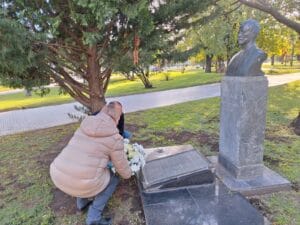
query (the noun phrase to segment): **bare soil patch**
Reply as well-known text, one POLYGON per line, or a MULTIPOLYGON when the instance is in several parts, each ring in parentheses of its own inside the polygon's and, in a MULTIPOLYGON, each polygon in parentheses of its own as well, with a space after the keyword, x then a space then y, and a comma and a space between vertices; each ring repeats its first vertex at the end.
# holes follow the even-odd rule
POLYGON ((57 143, 51 147, 46 151, 45 150, 45 154, 40 155, 37 159, 37 162, 43 166, 44 167, 49 167, 52 162, 54 159, 68 143, 71 138, 72 138, 73 134, 74 133, 72 133, 65 136, 57 143))
POLYGON ((266 217, 270 222, 271 220, 272 214, 270 210, 263 202, 259 197, 252 197, 248 199, 251 205, 257 209, 257 210, 261 212, 264 217, 266 217))
POLYGON ((296 134, 300 136, 300 111, 297 117, 297 119, 296 117, 292 123, 291 122, 291 127, 292 127, 295 133, 296 134))
POLYGON ((279 136, 267 134, 265 135, 265 139, 271 141, 275 143, 291 143, 291 142, 290 138, 282 136, 279 136))
POLYGON ((299 192, 300 188, 300 184, 297 182, 292 182, 292 189, 297 192, 299 192))
POLYGON ((281 161, 278 159, 273 158, 267 155, 264 155, 263 157, 263 161, 269 162, 271 164, 275 166, 278 166, 281 161))
POLYGON ((147 126, 146 124, 142 125, 130 124, 125 124, 125 129, 128 130, 133 133, 136 133, 140 130, 138 129, 146 128, 147 126))
POLYGON ((114 225, 131 225, 134 223, 131 221, 135 221, 134 224, 145 225, 144 219, 144 215, 143 210, 136 179, 133 177, 128 180, 121 180, 114 194, 114 199, 118 199, 118 202, 122 203, 121 205, 117 205, 113 204, 113 207, 110 207, 110 209, 106 209, 104 213, 105 214, 111 215, 114 221, 114 225))
POLYGON ((185 131, 179 132, 172 131, 170 132, 160 133, 160 135, 164 136, 166 139, 171 140, 175 143, 178 144, 182 144, 190 141, 194 141, 200 144, 201 145, 206 145, 210 147, 211 151, 216 152, 220 151, 219 150, 218 136, 217 138, 217 136, 200 131, 196 133, 185 131))
POLYGON ((53 211, 57 216, 70 215, 76 214, 77 211, 76 206, 76 198, 70 196, 66 194, 59 190, 60 189, 55 188, 54 190, 53 188, 53 193, 54 197, 52 202, 50 205, 50 206, 53 211))
MULTIPOLYGON (((139 221, 144 221, 144 216, 142 206, 139 194, 135 179, 131 178, 130 180, 122 180, 118 186, 116 191, 113 196, 116 200, 117 198, 121 205, 115 205, 109 209, 105 207, 103 214, 108 215, 112 217, 114 221, 114 225, 131 225, 130 219, 133 219, 129 217, 128 218, 127 214, 123 215, 121 214, 125 211, 124 208, 126 208, 133 215, 137 215, 139 221), (125 205, 125 202, 130 203, 125 205)), ((55 188, 53 191, 54 198, 50 206, 56 216, 74 215, 78 212, 76 208, 76 198, 70 196, 66 194, 55 188)), ((145 225, 142 223, 138 225, 145 225)))

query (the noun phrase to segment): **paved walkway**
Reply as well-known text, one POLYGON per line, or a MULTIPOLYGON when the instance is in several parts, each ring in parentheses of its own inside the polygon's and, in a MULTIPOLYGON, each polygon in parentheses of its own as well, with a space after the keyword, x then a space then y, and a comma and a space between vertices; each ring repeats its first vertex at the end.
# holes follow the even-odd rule
MULTIPOLYGON (((68 117, 68 113, 80 115, 74 108, 74 105, 80 105, 77 103, 69 103, 66 104, 36 108, 4 112, 0 113, 0 136, 26 131, 51 127, 75 122, 76 121, 68 117)), ((175 104, 196 100, 220 96, 220 83, 212 84, 178 89, 141 94, 112 98, 106 99, 109 101, 115 100, 120 101, 123 105, 126 113, 175 104)), ((281 75, 272 76, 268 76, 269 82, 269 86, 279 85, 297 80, 300 80, 300 73, 295 74, 281 75)))

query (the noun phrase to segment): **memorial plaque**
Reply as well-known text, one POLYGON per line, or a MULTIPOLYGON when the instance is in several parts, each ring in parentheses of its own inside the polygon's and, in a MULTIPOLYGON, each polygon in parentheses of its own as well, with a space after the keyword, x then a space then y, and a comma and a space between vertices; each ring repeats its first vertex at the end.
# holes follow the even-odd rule
POLYGON ((142 184, 145 191, 152 191, 156 189, 158 191, 167 188, 176 188, 193 185, 199 185, 204 184, 213 183, 214 179, 214 176, 211 170, 209 161, 190 145, 186 145, 182 146, 177 146, 165 147, 149 149, 145 150, 147 155, 146 158, 146 163, 142 170, 141 179, 142 184))

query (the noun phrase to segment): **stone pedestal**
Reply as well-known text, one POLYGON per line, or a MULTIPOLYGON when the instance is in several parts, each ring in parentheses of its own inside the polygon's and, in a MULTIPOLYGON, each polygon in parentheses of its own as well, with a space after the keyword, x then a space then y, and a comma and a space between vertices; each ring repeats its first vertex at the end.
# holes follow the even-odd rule
POLYGON ((267 99, 268 83, 267 79, 263 76, 251 77, 235 77, 225 76, 221 84, 221 99, 220 138, 220 142, 219 163, 237 179, 249 179, 261 176, 263 172, 263 147, 267 99))
POLYGON ((265 133, 268 82, 266 78, 262 76, 252 77, 235 77, 225 76, 222 81, 221 86, 221 105, 220 128, 220 142, 218 159, 212 158, 210 159, 213 163, 216 169, 216 174, 229 189, 233 191, 237 191, 246 195, 264 194, 277 191, 290 189, 290 182, 275 172, 269 169, 263 165, 263 145, 265 133))

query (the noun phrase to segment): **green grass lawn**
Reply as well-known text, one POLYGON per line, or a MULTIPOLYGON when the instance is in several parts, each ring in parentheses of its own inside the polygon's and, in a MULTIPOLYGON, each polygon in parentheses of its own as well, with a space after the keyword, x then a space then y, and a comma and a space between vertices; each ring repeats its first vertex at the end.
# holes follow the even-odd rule
MULTIPOLYGON (((154 88, 149 89, 145 89, 141 81, 137 78, 133 81, 126 80, 123 76, 116 75, 112 78, 106 95, 109 97, 149 92, 165 90, 192 86, 210 83, 219 82, 222 76, 215 73, 207 74, 199 70, 192 70, 184 73, 178 72, 168 72, 170 79, 169 81, 165 81, 165 74, 163 73, 153 74, 150 79, 154 86, 154 88)), ((23 92, 19 93, 4 95, 0 95, 0 111, 4 111, 16 109, 36 107, 48 105, 58 104, 70 102, 74 100, 68 95, 59 95, 59 87, 51 88, 50 94, 42 97, 33 93, 32 97, 26 97, 23 92)))
POLYGON ((0 95, 0 111, 4 111, 16 109, 20 109, 34 107, 49 105, 59 104, 73 101, 73 99, 71 99, 69 95, 61 95, 59 94, 59 90, 58 86, 53 88, 52 87, 50 93, 46 96, 42 97, 39 95, 32 93, 32 96, 26 96, 25 97, 24 92, 15 93, 11 94, 0 95))
MULTIPOLYGON (((127 95, 150 92, 173 89, 193 86, 211 83, 219 82, 221 78, 221 75, 214 73, 208 74, 199 69, 197 70, 189 70, 182 74, 180 71, 175 71, 152 74, 150 79, 154 87, 150 89, 145 89, 141 81, 137 78, 133 81, 126 80, 123 76, 115 75, 112 78, 106 94, 107 97, 127 95), (169 79, 170 80, 166 81, 166 76, 168 75, 169 79)), ((16 109, 28 108, 72 102, 74 100, 68 95, 59 95, 59 87, 55 87, 51 89, 50 94, 43 97, 35 94, 30 97, 26 97, 23 92, 0 96, 0 111, 4 111, 16 109)), ((269 63, 263 65, 263 70, 268 74, 280 74, 300 72, 300 62, 295 62, 293 68, 288 65, 275 64, 275 66, 270 66, 269 63)), ((0 85, 0 92, 9 89, 0 85)))
MULTIPOLYGON (((34 224, 49 225, 82 225, 86 216, 76 214, 75 207, 75 199, 65 195, 55 189, 49 177, 49 165, 71 136, 78 124, 63 126, 19 134, 0 137, 0 225, 30 225, 34 224)), ((297 115, 300 109, 300 81, 286 85, 269 88, 269 93, 265 147, 265 164, 290 180, 293 184, 293 191, 283 192, 256 197, 250 200, 270 219, 274 225, 300 225, 300 195, 299 191, 300 179, 300 138, 294 132, 290 124, 297 115)), ((126 115, 126 128, 134 133, 133 140, 147 147, 154 147, 166 145, 187 144, 192 144, 206 155, 216 155, 218 151, 219 115, 219 109, 220 101, 218 97, 204 100, 191 102, 133 113, 126 115)), ((139 198, 137 191, 135 180, 122 181, 109 204, 107 213, 114 217, 114 225, 144 225, 139 198)))
POLYGON ((267 74, 274 75, 286 74, 291 73, 295 73, 300 72, 300 62, 298 61, 294 61, 293 67, 292 65, 291 67, 289 63, 287 63, 287 65, 282 64, 278 62, 276 62, 274 66, 270 65, 270 63, 264 63, 262 67, 264 72, 267 74))
POLYGON ((142 83, 138 78, 134 81, 125 80, 119 77, 112 81, 108 88, 107 96, 116 96, 133 94, 140 93, 150 92, 180 88, 194 86, 211 83, 219 82, 221 78, 221 75, 214 73, 205 73, 201 70, 191 70, 184 73, 182 73, 179 71, 174 71, 152 74, 150 79, 154 87, 150 89, 145 89, 142 83), (167 82, 165 76, 168 75, 169 79, 167 82))

